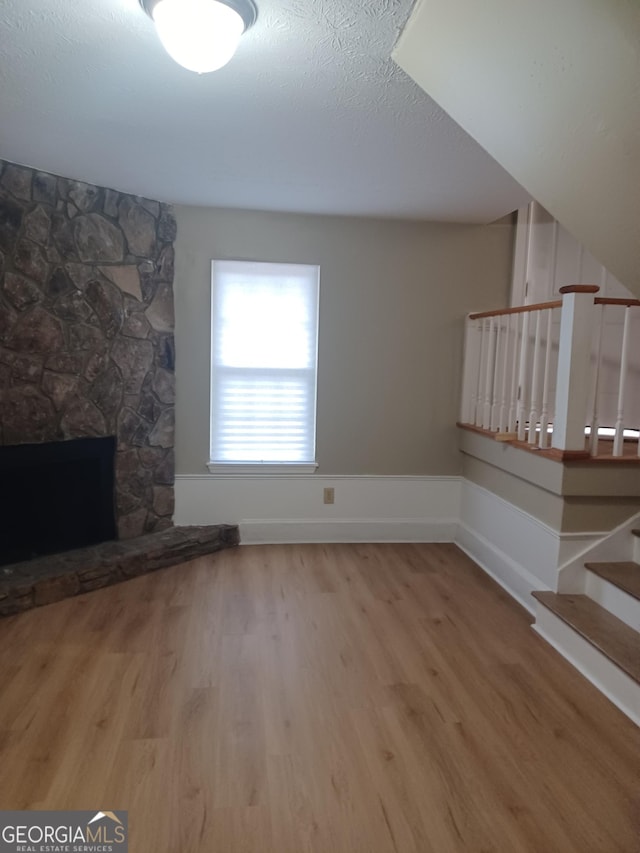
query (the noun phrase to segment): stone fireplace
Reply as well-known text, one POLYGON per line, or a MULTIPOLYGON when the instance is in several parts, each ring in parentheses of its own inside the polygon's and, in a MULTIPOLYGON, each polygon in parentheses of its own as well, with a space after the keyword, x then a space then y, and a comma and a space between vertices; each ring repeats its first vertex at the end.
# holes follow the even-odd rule
MULTIPOLYGON (((170 527, 174 500, 174 375, 173 292, 175 221, 168 205, 0 161, 0 444, 3 448, 111 436, 115 444, 115 522, 118 539, 128 539, 170 527)), ((46 477, 44 462, 39 475, 46 477)))

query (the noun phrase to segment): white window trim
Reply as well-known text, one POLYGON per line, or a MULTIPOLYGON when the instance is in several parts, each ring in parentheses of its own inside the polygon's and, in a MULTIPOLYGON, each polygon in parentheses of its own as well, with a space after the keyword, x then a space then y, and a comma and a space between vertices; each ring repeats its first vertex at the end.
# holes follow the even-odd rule
MULTIPOLYGON (((207 469, 211 475, 225 477, 253 477, 261 475, 272 477, 287 477, 306 476, 316 473, 319 463, 315 460, 289 462, 283 461, 269 461, 265 462, 255 461, 248 462, 210 460, 207 463, 207 469)), ((314 422, 313 429, 315 446, 317 439, 317 389, 318 367, 318 336, 316 330, 315 355, 315 371, 314 410, 313 408, 314 422)), ((316 292, 316 324, 318 321, 319 287, 316 292)), ((211 311, 213 319, 213 282, 212 280, 211 295, 211 311)), ((216 259, 211 260, 212 279, 214 266, 216 259)), ((211 388, 210 382, 210 409, 212 405, 211 388)))
POLYGON ((218 462, 210 460, 206 465, 211 474, 242 476, 248 477, 257 475, 282 476, 287 477, 293 475, 306 475, 315 473, 318 466, 317 461, 305 463, 296 462, 292 463, 282 462, 249 463, 243 462, 218 462))

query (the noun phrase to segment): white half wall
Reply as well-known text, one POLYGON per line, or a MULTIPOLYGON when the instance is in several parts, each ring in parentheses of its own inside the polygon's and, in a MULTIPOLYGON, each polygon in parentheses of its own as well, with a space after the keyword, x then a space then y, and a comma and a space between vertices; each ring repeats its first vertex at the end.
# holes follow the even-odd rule
POLYGON ((177 475, 175 484, 176 498, 175 523, 179 525, 225 523, 239 524, 241 543, 333 542, 438 541, 454 541, 460 512, 461 478, 429 476, 321 476, 315 475, 257 476, 177 475), (335 504, 323 504, 323 492, 326 487, 335 489, 335 504))
POLYGON ((484 488, 466 479, 461 480, 460 515, 456 543, 528 610, 533 613, 535 603, 531 595, 534 590, 546 589, 556 591, 559 566, 587 549, 604 534, 600 533, 561 533, 484 488))

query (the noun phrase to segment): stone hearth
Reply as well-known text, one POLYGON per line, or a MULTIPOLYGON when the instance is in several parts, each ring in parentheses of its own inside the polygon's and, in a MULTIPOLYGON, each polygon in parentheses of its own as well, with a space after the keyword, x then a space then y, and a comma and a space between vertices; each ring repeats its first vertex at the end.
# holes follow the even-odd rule
POLYGON ((238 527, 231 525, 217 525, 204 527, 179 527, 125 541, 111 542, 5 566, 0 569, 0 616, 7 616, 126 580, 147 573, 237 545, 239 541, 238 527))

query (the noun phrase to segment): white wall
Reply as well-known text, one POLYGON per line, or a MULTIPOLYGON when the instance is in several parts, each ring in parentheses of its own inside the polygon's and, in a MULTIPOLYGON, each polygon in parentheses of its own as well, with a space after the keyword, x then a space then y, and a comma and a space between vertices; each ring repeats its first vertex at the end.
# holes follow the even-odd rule
POLYGON ((514 254, 517 260, 515 264, 511 300, 512 306, 536 303, 560 298, 560 288, 567 285, 582 284, 597 285, 600 289, 598 296, 610 298, 634 298, 633 294, 626 288, 565 228, 537 202, 531 202, 527 207, 519 209, 514 254))
POLYGON ((545 0, 530 2, 507 0, 457 0, 419 0, 393 54, 395 61, 599 260, 628 288, 640 295, 640 157, 637 150, 640 133, 640 7, 632 0, 545 0))

